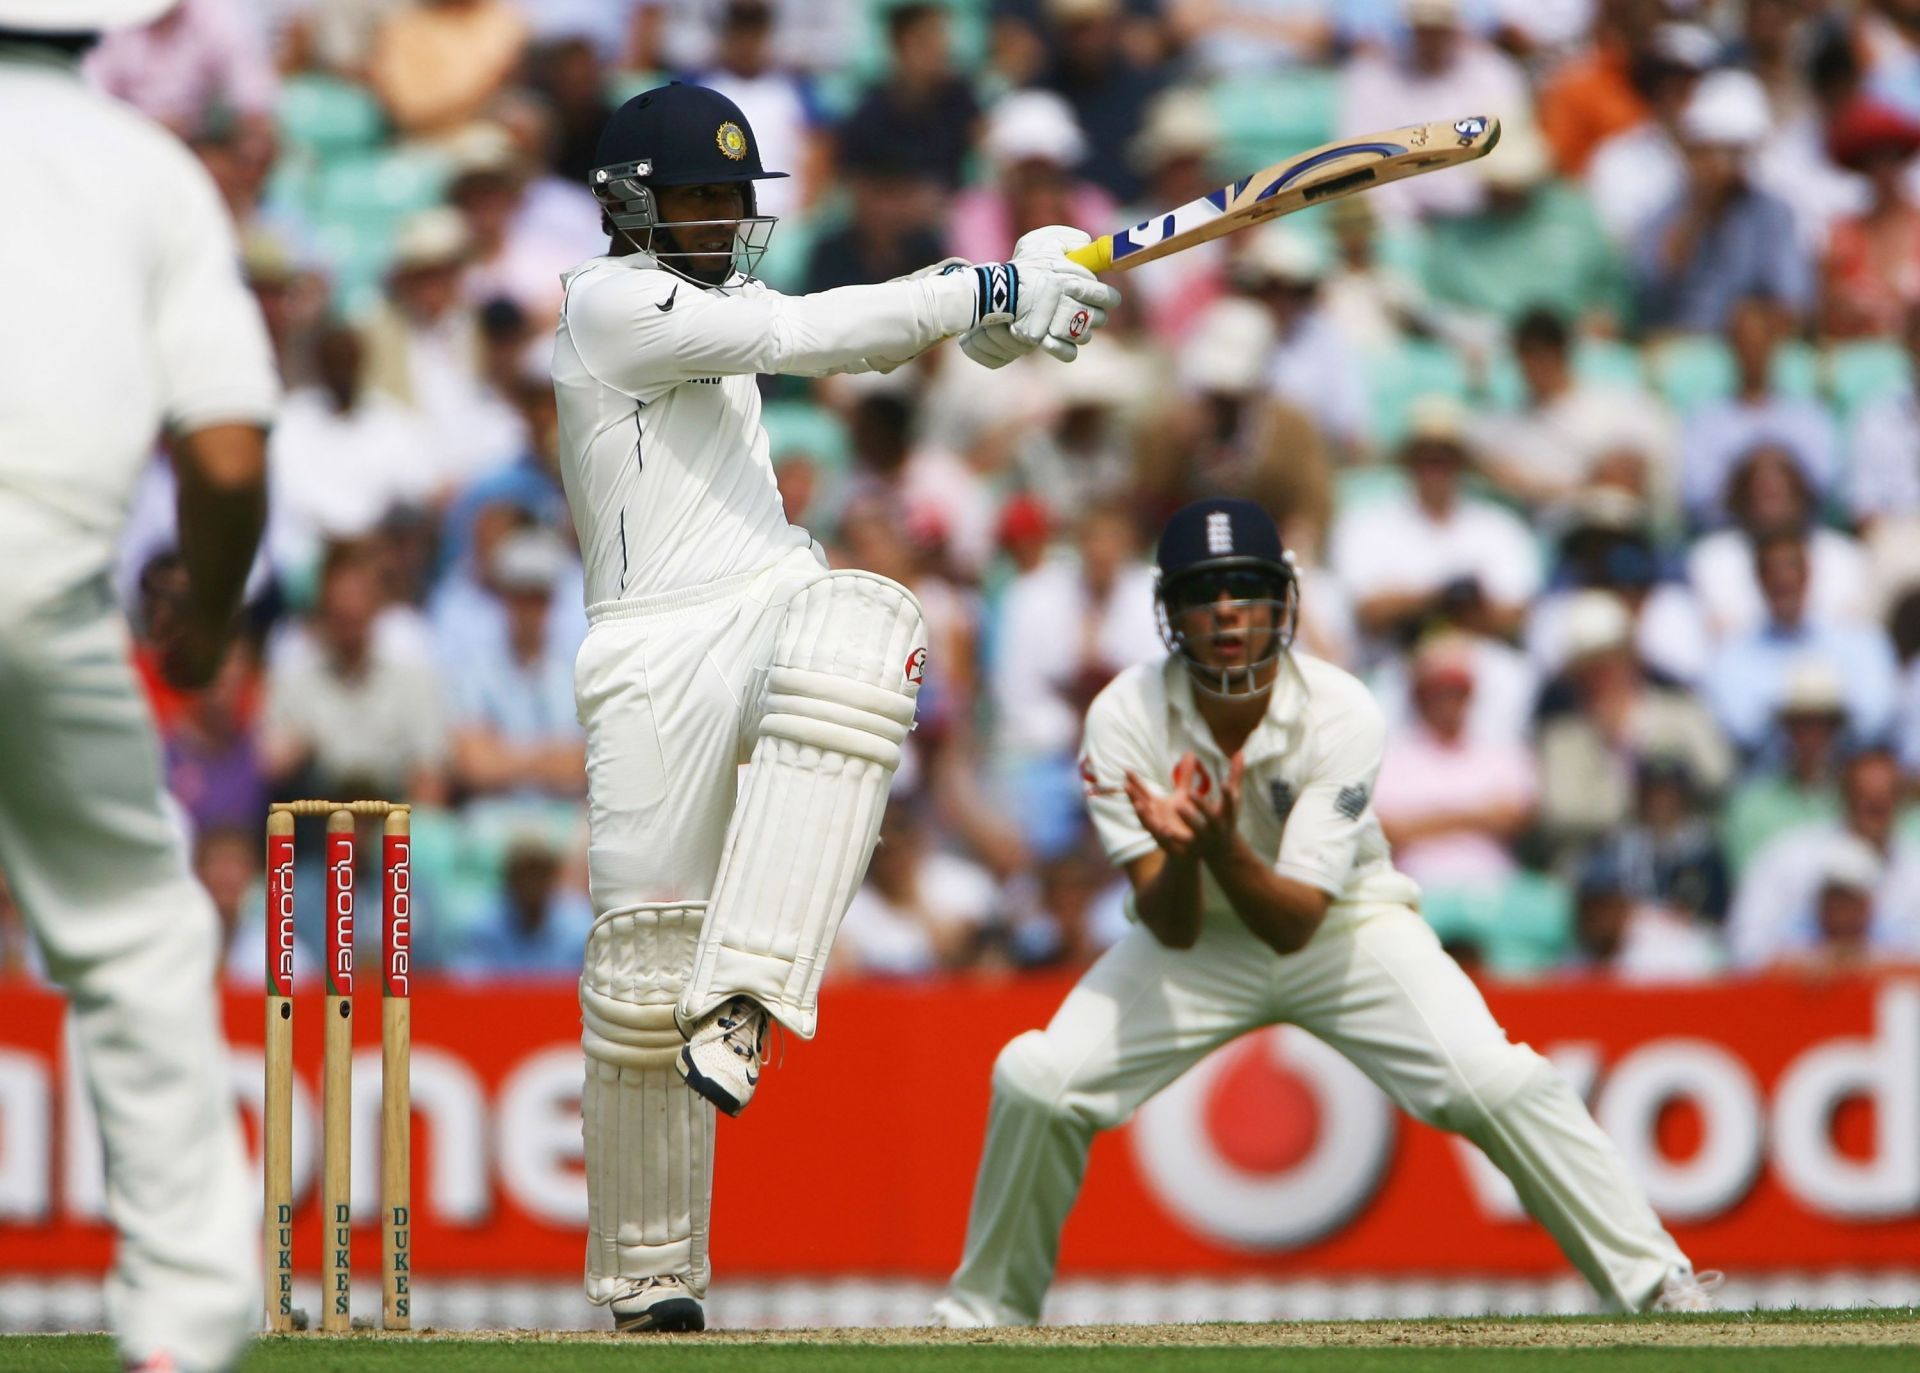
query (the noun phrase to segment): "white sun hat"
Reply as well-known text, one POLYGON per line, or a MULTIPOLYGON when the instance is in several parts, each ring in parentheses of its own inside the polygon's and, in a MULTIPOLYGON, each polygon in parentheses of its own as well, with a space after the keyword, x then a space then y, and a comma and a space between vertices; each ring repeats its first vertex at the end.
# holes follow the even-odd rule
POLYGON ((180 0, 0 0, 0 30, 35 32, 93 32, 142 25, 150 22, 178 4, 180 0))

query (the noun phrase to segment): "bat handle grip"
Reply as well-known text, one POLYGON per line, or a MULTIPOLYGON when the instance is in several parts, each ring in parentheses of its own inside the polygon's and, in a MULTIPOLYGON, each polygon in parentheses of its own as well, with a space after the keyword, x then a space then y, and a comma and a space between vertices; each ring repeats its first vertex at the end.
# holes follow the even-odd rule
POLYGON ((1113 263, 1111 235, 1102 235, 1089 243, 1069 251, 1066 255, 1069 259, 1097 273, 1111 269, 1113 263))

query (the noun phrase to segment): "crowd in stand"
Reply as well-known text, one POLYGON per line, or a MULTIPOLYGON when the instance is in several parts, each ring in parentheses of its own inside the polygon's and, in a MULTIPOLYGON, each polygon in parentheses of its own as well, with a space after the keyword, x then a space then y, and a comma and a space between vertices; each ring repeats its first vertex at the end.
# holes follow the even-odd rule
MULTIPOLYGON (((1130 272, 1117 324, 1070 368, 1039 355, 990 373, 943 346, 890 375, 763 383, 782 496, 837 562, 889 574, 919 593, 933 637, 918 731, 835 963, 884 975, 1085 963, 1126 927, 1120 887, 1087 832, 1075 759, 1083 709, 1118 669, 1161 653, 1148 555, 1163 517, 1199 494, 1245 494, 1276 515, 1303 569, 1302 647, 1364 675, 1392 721, 1376 809, 1442 938, 1492 972, 1688 979, 1753 968, 1843 969, 1920 954, 1920 397, 1920 1, 1872 0, 187 0, 149 29, 112 36, 88 60, 96 81, 182 133, 229 202, 289 392, 271 443, 273 516, 250 598, 252 631, 209 691, 181 696, 145 673, 200 872, 234 931, 232 967, 258 977, 263 807, 279 795, 384 796, 415 801, 418 962, 457 974, 571 973, 592 915, 583 885, 584 778, 570 667, 585 628, 580 567, 557 477, 548 348, 564 271, 607 246, 586 182, 601 121, 623 97, 673 77, 713 84, 742 105, 780 182, 763 183, 761 209, 783 216, 762 274, 785 291, 886 279, 952 254, 993 261, 1040 223, 1113 229, 1331 137, 1480 113, 1503 119, 1504 141, 1486 161, 1354 197, 1130 272)), ((168 461, 158 451, 137 500, 119 581, 138 636, 180 597, 168 461)))

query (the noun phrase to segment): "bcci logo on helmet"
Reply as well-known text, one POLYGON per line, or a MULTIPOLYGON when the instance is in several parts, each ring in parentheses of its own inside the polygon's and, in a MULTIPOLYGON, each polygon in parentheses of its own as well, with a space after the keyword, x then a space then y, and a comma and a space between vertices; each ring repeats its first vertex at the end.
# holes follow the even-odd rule
POLYGON ((738 161, 745 157, 747 150, 747 139, 739 125, 731 121, 725 121, 719 127, 716 134, 716 142, 721 152, 731 160, 738 161))

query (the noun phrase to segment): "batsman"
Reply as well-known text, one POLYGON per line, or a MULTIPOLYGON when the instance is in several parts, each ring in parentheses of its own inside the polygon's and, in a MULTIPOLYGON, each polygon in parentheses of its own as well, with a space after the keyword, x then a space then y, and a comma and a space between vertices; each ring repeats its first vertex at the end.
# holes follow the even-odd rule
POLYGON ((1017 244, 1011 261, 979 265, 948 260, 896 281, 794 297, 771 291, 753 275, 775 220, 756 211, 755 182, 786 174, 764 169, 754 132, 737 106, 715 91, 676 83, 632 97, 609 118, 591 175, 610 249, 567 274, 554 355, 564 483, 585 566, 590 628, 576 662, 576 699, 587 737, 593 923, 580 988, 586 1070, 582 1114, 590 1211, 586 1293, 628 1331, 703 1329, 715 1109, 736 1115, 754 1094, 770 1019, 810 1039, 829 946, 866 868, 928 660, 921 609, 907 588, 868 572, 829 569, 818 546, 783 516, 755 376, 889 370, 953 335, 972 359, 992 368, 1036 348, 1069 362, 1119 297, 1064 254, 1090 239, 1072 228, 1037 229, 1017 244))
POLYGON ((1342 1052, 1408 1114, 1471 1139, 1512 1182, 1520 1198, 1604 1299, 1625 1310, 1709 1308, 1704 1285, 1563 1076, 1533 1049, 1512 1043, 1415 907, 1417 887, 1396 869, 1370 802, 1385 739, 1382 713, 1356 678, 1291 648, 1299 610, 1297 580, 1272 518, 1253 502, 1217 499, 1190 504, 1172 517, 1159 542, 1157 594, 1168 657, 1121 673, 1089 707, 1080 767, 1097 836, 1129 881, 1135 926, 1078 982, 1047 1027, 1009 1042, 994 1066, 992 1104, 962 1262, 934 1315, 950 1327, 1036 1322, 1095 1132, 1115 1126, 1214 1048, 1267 1024, 1294 1023, 1342 1052))

